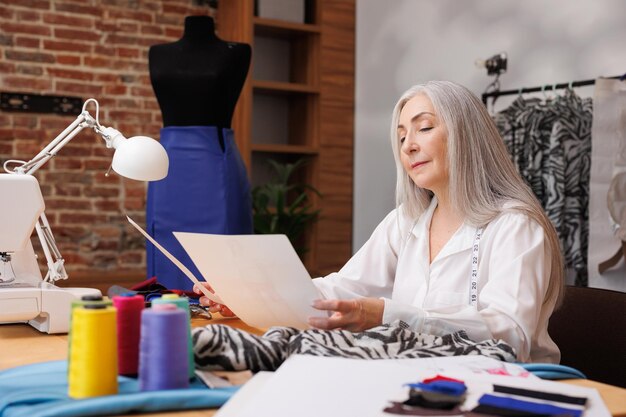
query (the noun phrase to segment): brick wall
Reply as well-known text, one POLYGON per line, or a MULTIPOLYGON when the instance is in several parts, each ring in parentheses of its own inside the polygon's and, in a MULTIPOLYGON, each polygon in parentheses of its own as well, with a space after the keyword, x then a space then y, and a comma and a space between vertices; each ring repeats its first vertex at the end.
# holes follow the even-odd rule
MULTIPOLYGON (((182 35, 184 17, 188 15, 211 14, 214 10, 191 0, 1 0, 0 8, 0 91, 79 96, 85 99, 94 96, 100 103, 100 121, 103 125, 115 127, 127 137, 142 134, 157 138, 162 124, 160 112, 150 84, 147 59, 149 45, 175 41, 182 35)), ((145 222, 145 183, 124 179, 113 173, 107 178, 104 174, 110 165, 112 153, 92 131, 84 130, 36 173, 46 204, 46 213, 69 273, 81 274, 117 270, 133 270, 136 276, 142 276, 145 270, 145 242, 126 222, 123 213, 127 212, 141 224, 145 222)), ((0 164, 8 158, 29 160, 74 120, 75 116, 5 112, 0 111, 0 164)), ((3 204, 10 203, 10 197, 3 196, 3 204)))

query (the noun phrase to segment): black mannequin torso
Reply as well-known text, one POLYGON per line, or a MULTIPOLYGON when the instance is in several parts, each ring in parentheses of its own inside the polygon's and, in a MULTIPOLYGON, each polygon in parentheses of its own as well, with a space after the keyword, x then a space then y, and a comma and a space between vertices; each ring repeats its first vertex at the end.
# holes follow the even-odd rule
POLYGON ((248 71, 251 55, 250 45, 222 41, 215 35, 213 18, 206 16, 188 16, 185 20, 185 29, 183 37, 177 42, 152 46, 149 51, 149 68, 152 85, 162 112, 164 126, 205 126, 230 127, 234 109, 248 71))

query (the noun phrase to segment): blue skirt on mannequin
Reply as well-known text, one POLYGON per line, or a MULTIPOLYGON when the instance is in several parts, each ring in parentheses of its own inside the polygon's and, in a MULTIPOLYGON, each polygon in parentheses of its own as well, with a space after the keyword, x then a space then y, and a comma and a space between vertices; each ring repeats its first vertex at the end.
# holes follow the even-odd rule
MULTIPOLYGON (((163 246, 185 265, 199 280, 202 276, 173 234, 174 231, 218 234, 253 234, 251 195, 246 169, 235 143, 232 130, 213 126, 174 126, 161 129, 160 141, 169 155, 169 174, 164 180, 148 183, 146 218, 147 231, 163 246), (223 138, 224 150, 220 144, 220 132, 223 138)), ((190 290, 194 285, 180 270, 151 244, 147 241, 147 277, 156 277, 158 282, 170 289, 190 290)))

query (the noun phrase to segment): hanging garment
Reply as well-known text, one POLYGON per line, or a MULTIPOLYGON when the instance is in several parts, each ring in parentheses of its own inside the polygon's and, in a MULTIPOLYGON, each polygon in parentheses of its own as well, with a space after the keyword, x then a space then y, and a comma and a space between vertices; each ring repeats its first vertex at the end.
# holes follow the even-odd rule
POLYGON ((542 167, 547 164, 549 145, 545 138, 549 138, 552 126, 555 120, 555 114, 537 98, 525 99, 520 95, 508 108, 494 116, 494 120, 514 163, 522 177, 527 183, 543 206, 545 203, 546 185, 542 173, 542 167))
POLYGON ((501 135, 513 162, 521 175, 520 167, 525 165, 525 160, 526 156, 524 152, 525 148, 524 145, 523 134, 524 120, 521 116, 528 113, 526 100, 520 94, 509 107, 493 116, 497 128, 501 135))
MULTIPOLYGON (((212 126, 187 126, 183 127, 166 127, 161 130, 161 143, 168 153, 170 164, 169 174, 164 180, 149 183, 147 196, 146 219, 147 231, 164 247, 184 264, 198 279, 202 276, 173 234, 173 231, 221 234, 249 234, 253 232, 250 187, 245 166, 237 149, 231 129, 222 129, 212 126), (223 138, 223 150, 219 140, 223 138)), ((147 277, 156 277, 160 283, 171 289, 191 290, 193 284, 180 270, 151 244, 147 242, 147 277)))
POLYGON ((619 183, 620 175, 626 172, 626 81, 607 79, 596 79, 594 94, 593 139, 589 216, 590 220, 590 235, 589 246, 594 249, 589 253, 588 269, 590 284, 595 287, 606 287, 626 292, 626 262, 623 255, 616 257, 614 264, 601 273, 598 269, 600 263, 608 260, 622 248, 624 233, 621 229, 626 227, 624 216, 616 215, 619 211, 619 192, 614 191, 609 193, 611 186, 621 188, 619 183), (620 229, 615 230, 613 226, 620 223, 620 229))
POLYGON ((558 116, 551 110, 550 106, 540 102, 527 107, 526 112, 522 114, 524 118, 523 133, 523 140, 526 156, 524 163, 521 170, 523 176, 544 208, 546 203, 546 191, 547 185, 544 181, 543 170, 547 163, 549 156, 549 140, 551 129, 558 116))
POLYGON ((565 266, 576 271, 576 285, 587 285, 588 219, 592 108, 591 99, 582 100, 569 90, 564 96, 542 102, 537 99, 524 100, 521 96, 508 108, 494 116, 494 120, 511 155, 512 160, 523 178, 528 184, 557 230, 564 255, 565 266))
POLYGON ((589 220, 589 186, 591 158, 591 131, 593 116, 591 99, 582 99, 569 89, 563 96, 554 101, 550 107, 557 117, 553 124, 548 142, 550 147, 547 163, 541 168, 545 184, 553 184, 553 187, 547 186, 546 191, 544 208, 557 230, 561 243, 566 267, 571 268, 576 272, 576 286, 588 286, 587 262, 588 252, 589 220))
POLYGON ((543 121, 545 112, 539 99, 526 100, 520 95, 509 107, 494 116, 494 120, 508 150, 512 160, 518 171, 534 192, 539 200, 543 194, 543 188, 538 168, 541 164, 541 159, 544 153, 541 148, 541 129, 545 129, 543 121))

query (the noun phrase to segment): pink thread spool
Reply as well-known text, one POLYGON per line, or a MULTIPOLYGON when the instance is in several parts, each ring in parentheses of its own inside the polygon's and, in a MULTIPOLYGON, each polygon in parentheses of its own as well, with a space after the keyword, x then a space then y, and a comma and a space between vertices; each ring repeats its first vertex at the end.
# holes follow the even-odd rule
POLYGON ((141 326, 141 314, 145 304, 143 296, 139 295, 123 295, 112 297, 113 304, 117 309, 117 326, 118 348, 118 371, 120 375, 129 376, 137 376, 138 372, 140 332, 141 326))

